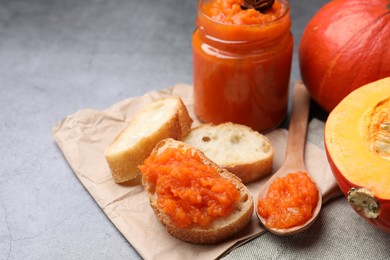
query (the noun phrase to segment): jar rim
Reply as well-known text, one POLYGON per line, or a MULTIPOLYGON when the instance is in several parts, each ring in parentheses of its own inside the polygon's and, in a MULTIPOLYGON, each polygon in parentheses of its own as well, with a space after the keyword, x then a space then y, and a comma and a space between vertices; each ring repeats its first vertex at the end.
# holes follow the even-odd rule
POLYGON ((249 28, 265 26, 275 23, 283 19, 289 13, 290 9, 289 1, 287 0, 276 0, 285 6, 285 11, 280 16, 273 20, 265 23, 253 24, 230 24, 219 21, 216 20, 209 16, 204 10, 203 5, 204 7, 204 2, 209 1, 213 1, 211 0, 199 0, 198 5, 198 12, 202 14, 206 19, 214 23, 219 24, 224 26, 228 26, 233 28, 236 27, 244 27, 249 28))

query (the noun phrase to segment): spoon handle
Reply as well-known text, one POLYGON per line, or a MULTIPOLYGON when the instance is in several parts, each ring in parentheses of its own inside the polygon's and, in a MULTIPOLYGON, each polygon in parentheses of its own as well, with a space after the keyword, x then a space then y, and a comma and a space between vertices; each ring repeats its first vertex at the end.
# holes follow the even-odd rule
POLYGON ((310 104, 310 97, 309 93, 301 81, 295 83, 293 96, 292 109, 289 127, 289 133, 286 152, 286 156, 285 163, 288 165, 302 165, 304 168, 304 155, 306 139, 307 128, 309 112, 310 104))

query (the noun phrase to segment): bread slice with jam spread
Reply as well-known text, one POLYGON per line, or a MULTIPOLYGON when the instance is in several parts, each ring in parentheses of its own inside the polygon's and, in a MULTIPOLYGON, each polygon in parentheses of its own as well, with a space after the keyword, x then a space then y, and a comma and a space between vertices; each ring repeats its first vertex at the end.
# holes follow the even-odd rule
POLYGON ((111 171, 113 178, 116 183, 122 183, 135 178, 139 175, 138 165, 143 163, 144 159, 147 158, 154 147, 158 142, 168 137, 180 140, 186 136, 191 129, 192 121, 185 106, 180 97, 176 96, 171 96, 159 99, 143 108, 130 122, 128 125, 105 150, 105 157, 111 171))
POLYGON ((215 243, 227 239, 244 228, 250 220, 254 209, 253 197, 243 183, 235 175, 220 167, 195 148, 183 142, 168 138, 159 142, 153 150, 150 156, 145 160, 144 164, 139 166, 142 173, 142 182, 148 194, 151 207, 158 218, 172 236, 191 243, 206 244, 215 243))

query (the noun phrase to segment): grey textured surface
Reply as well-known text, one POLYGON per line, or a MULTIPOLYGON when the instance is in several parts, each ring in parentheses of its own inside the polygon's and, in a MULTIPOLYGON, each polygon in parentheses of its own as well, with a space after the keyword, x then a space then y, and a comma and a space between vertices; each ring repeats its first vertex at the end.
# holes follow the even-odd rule
MULTIPOLYGON (((0 0, 0 151, 2 155, 0 161, 0 259, 139 259, 140 257, 106 217, 75 176, 51 137, 51 127, 65 116, 85 108, 102 109, 125 98, 140 95, 151 90, 166 88, 178 82, 192 83, 191 34, 194 29, 197 0, 145 0, 141 1, 127 0, 0 0)), ((328 204, 314 226, 303 234, 287 238, 280 238, 269 234, 263 235, 231 253, 226 259, 351 259, 388 259, 390 255, 390 237, 368 225, 353 212, 342 197, 328 204)), ((293 33, 295 37, 295 49, 291 82, 300 78, 296 50, 304 27, 316 10, 326 2, 325 0, 292 1, 293 33)))

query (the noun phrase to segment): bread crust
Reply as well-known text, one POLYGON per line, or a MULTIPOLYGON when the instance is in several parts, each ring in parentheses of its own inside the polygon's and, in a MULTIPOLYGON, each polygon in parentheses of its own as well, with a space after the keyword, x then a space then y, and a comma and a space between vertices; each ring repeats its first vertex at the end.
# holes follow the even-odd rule
POLYGON ((157 196, 155 193, 154 188, 149 185, 143 175, 142 179, 142 183, 148 194, 151 207, 159 220, 166 228, 171 235, 186 242, 201 244, 210 244, 219 242, 228 238, 235 234, 246 226, 251 219, 254 209, 254 205, 253 198, 246 186, 235 175, 220 167, 209 159, 200 151, 182 142, 168 138, 159 142, 153 150, 152 153, 157 155, 162 151, 168 147, 172 147, 182 149, 190 149, 194 153, 198 153, 204 164, 210 165, 215 168, 222 177, 231 180, 240 192, 241 197, 236 206, 236 209, 227 217, 219 219, 213 222, 211 226, 207 228, 203 228, 195 225, 189 227, 183 228, 178 227, 172 223, 167 215, 158 208, 157 203, 157 196))
POLYGON ((209 123, 202 124, 192 129, 183 141, 195 147, 203 152, 212 160, 220 166, 226 169, 241 179, 244 184, 252 182, 272 172, 272 168, 274 152, 272 145, 267 137, 257 132, 246 126, 229 122, 216 125, 209 123), (255 143, 255 147, 258 152, 253 153, 253 150, 237 149, 234 144, 224 146, 221 144, 229 144, 232 135, 238 135, 236 134, 245 135, 249 138, 244 142, 245 138, 242 138, 243 145, 245 148, 255 143), (235 158, 229 157, 233 153, 240 153, 248 156, 248 158, 252 157, 252 159, 236 160, 235 158), (203 141, 204 136, 209 136, 210 140, 203 141), (257 154, 258 154, 257 158, 253 158, 252 154, 257 154), (219 136, 214 136, 216 134, 219 136))
POLYGON ((160 141, 169 137, 174 139, 181 140, 187 135, 191 128, 192 121, 185 106, 180 97, 176 96, 167 97, 159 99, 145 107, 140 113, 136 115, 126 128, 125 128, 105 150, 105 157, 111 171, 113 178, 116 183, 122 183, 128 181, 137 177, 140 173, 138 169, 138 165, 142 164, 145 158, 147 158, 154 147, 160 141), (161 120, 152 118, 153 113, 162 113, 165 117, 161 120), (153 128, 153 130, 145 134, 138 134, 148 128, 153 128), (173 107, 167 108, 169 102, 174 103, 173 107), (130 144, 126 144, 131 138, 135 138, 130 144))

